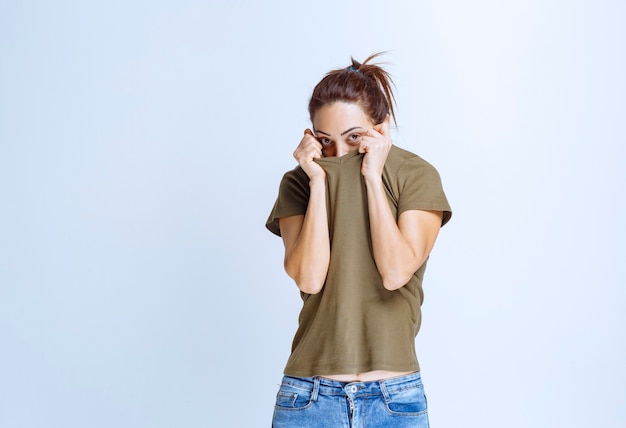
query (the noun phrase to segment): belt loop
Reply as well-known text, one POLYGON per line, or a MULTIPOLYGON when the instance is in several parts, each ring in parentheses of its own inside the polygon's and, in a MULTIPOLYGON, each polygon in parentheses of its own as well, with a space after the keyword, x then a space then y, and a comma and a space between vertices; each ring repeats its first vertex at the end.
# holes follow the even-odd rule
POLYGON ((321 381, 320 377, 314 377, 314 384, 312 393, 311 397, 311 401, 316 401, 318 397, 320 385, 320 381, 321 381))
POLYGON ((387 390, 384 379, 379 382, 380 389, 385 402, 386 403, 388 404, 391 400, 391 399, 387 390))

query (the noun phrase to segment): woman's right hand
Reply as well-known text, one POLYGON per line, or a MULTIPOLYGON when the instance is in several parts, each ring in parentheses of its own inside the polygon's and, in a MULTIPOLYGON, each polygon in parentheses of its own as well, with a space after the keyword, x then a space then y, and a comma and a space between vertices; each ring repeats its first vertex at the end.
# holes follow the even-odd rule
POLYGON ((304 136, 293 154, 294 157, 311 180, 316 176, 325 177, 325 173, 322 167, 313 160, 318 159, 322 157, 322 144, 314 137, 313 132, 309 129, 304 130, 304 136))

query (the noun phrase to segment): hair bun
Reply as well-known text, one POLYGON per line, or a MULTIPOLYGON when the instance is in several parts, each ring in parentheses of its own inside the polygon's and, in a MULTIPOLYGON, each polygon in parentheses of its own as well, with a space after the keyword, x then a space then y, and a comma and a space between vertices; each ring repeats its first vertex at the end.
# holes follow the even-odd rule
POLYGON ((351 62, 352 62, 351 66, 347 67, 348 70, 355 71, 360 71, 360 68, 362 64, 357 61, 353 58, 351 58, 351 62))

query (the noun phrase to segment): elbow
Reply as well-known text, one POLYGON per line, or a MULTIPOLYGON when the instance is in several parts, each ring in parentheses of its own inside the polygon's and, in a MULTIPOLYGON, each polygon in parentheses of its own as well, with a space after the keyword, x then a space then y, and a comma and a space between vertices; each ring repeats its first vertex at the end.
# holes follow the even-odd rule
POLYGON ((413 274, 394 273, 396 274, 383 274, 381 275, 383 287, 389 291, 393 291, 397 290, 401 288, 409 282, 413 274))
POLYGON ((305 280, 299 280, 301 281, 296 280, 296 284, 301 291, 307 294, 317 294, 323 289, 324 283, 323 281, 305 280))
POLYGON ((411 264, 403 264, 402 266, 390 267, 389 269, 380 272, 381 277, 384 288, 390 291, 393 291, 401 288, 409 282, 413 276, 425 262, 427 258, 427 254, 424 257, 420 258, 411 264))
POLYGON ((288 276, 293 279, 300 291, 307 294, 317 294, 321 292, 326 282, 326 278, 328 273, 330 258, 330 247, 322 247, 319 251, 315 249, 318 245, 310 245, 311 249, 308 244, 304 251, 297 248, 285 251, 284 268, 288 276))
POLYGON ((319 293, 322 289, 324 285, 326 279, 326 275, 323 276, 314 274, 310 271, 304 272, 300 272, 297 270, 292 270, 285 264, 285 269, 287 273, 294 281, 299 289, 303 292, 309 294, 315 294, 319 293))

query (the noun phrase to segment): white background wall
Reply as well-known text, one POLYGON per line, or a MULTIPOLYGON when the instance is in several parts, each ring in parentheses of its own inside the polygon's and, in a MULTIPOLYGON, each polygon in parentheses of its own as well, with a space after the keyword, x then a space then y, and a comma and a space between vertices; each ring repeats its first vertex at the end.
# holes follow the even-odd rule
POLYGON ((282 271, 282 243, 263 228, 283 172, 295 166, 291 153, 308 123, 306 107, 311 90, 325 72, 384 49, 397 86, 398 122, 395 144, 421 154, 439 169, 455 215, 442 231, 425 277, 424 324, 417 341, 433 427, 624 427, 626 422, 624 216, 626 83, 625 4, 616 0, 434 1, 120 1, 59 1, 0 2, 0 427, 269 427, 275 393, 290 347, 300 303, 296 288, 282 271))

